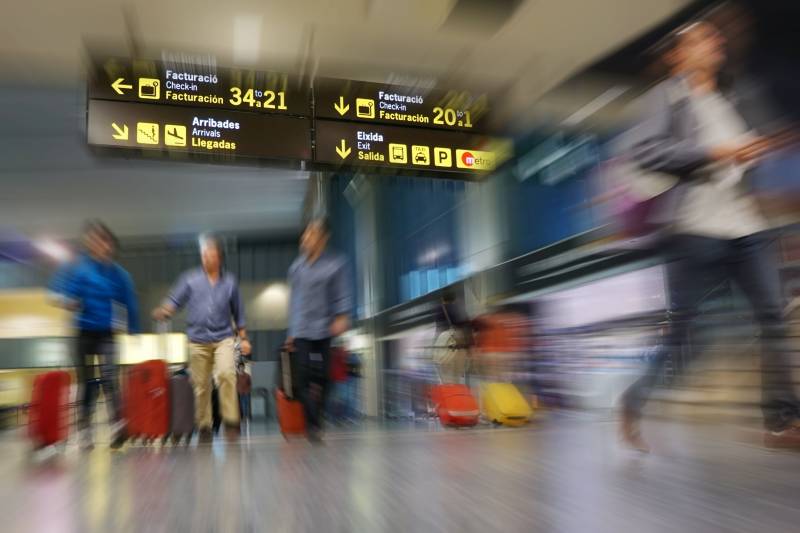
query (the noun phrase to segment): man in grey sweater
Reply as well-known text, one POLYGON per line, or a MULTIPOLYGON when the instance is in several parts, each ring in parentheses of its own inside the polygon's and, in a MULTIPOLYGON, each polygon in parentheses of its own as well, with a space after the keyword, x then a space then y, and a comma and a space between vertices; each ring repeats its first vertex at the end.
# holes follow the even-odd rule
POLYGON ((643 98, 642 117, 628 133, 630 140, 628 154, 642 171, 668 174, 678 179, 679 184, 668 193, 669 219, 671 231, 663 246, 668 261, 672 303, 672 319, 665 345, 651 360, 645 373, 623 396, 622 437, 627 444, 642 452, 649 448, 638 430, 641 411, 671 351, 683 346, 701 299, 708 288, 727 278, 735 282, 747 296, 762 331, 763 411, 766 429, 765 446, 800 448, 800 432, 795 424, 800 414, 799 403, 792 386, 779 280, 767 224, 743 179, 746 168, 776 146, 774 138, 758 137, 748 126, 732 103, 718 87, 718 73, 725 60, 725 42, 716 27, 707 22, 697 22, 684 27, 673 35, 664 57, 671 70, 669 78, 649 91, 643 98))

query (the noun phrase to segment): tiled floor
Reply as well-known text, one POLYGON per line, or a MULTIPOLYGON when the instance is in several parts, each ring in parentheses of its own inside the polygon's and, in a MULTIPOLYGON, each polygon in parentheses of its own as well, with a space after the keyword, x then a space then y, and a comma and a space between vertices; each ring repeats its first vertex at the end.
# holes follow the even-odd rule
POLYGON ((21 436, 7 433, 0 437, 0 515, 3 532, 228 532, 489 532, 669 532, 695 533, 732 531, 762 533, 800 531, 800 453, 766 451, 759 447, 753 434, 736 429, 653 421, 646 428, 656 452, 646 457, 618 449, 614 424, 581 417, 557 417, 533 427, 515 430, 418 431, 377 429, 330 433, 325 446, 313 447, 303 441, 285 442, 280 436, 261 432, 232 445, 219 440, 210 446, 183 448, 131 447, 112 453, 104 446, 83 454, 72 445, 61 455, 34 464, 26 458, 26 445, 21 436))

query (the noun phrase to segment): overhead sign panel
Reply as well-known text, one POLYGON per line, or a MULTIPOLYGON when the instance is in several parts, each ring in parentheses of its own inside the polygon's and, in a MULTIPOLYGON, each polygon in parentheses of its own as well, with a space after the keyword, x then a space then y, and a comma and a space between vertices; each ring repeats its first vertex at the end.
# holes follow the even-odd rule
POLYGON ((339 121, 316 120, 316 140, 315 161, 330 164, 361 166, 378 166, 402 169, 460 172, 472 172, 491 171, 510 156, 510 142, 490 137, 458 132, 451 132, 351 123, 339 121))
POLYGON ((352 121, 467 131, 482 131, 485 127, 485 121, 488 110, 488 98, 484 95, 476 95, 463 91, 417 88, 386 84, 327 78, 319 78, 314 82, 315 117, 352 121))
POLYGON ((97 68, 89 86, 89 99, 97 99, 216 108, 275 114, 310 116, 310 88, 306 85, 300 85, 296 78, 283 73, 180 64, 166 64, 160 61, 110 59, 97 68))
POLYGON ((157 105, 90 100, 88 110, 88 144, 97 146, 190 152, 195 153, 275 159, 290 159, 311 160, 310 119, 306 118, 237 112, 221 109, 196 109, 157 105))

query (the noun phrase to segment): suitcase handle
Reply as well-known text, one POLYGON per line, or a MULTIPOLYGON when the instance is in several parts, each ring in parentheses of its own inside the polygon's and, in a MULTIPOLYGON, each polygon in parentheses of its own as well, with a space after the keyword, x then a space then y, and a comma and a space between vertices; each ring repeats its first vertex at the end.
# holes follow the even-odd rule
POLYGON ((293 400, 293 378, 291 366, 291 352, 283 348, 280 351, 280 371, 282 376, 281 387, 286 397, 293 400))

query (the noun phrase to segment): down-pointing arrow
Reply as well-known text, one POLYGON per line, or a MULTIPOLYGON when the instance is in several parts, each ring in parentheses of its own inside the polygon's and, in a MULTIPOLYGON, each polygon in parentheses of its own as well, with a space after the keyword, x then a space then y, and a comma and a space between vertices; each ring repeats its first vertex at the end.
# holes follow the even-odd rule
POLYGON ((344 139, 341 139, 341 141, 340 146, 337 146, 336 149, 337 154, 343 159, 347 158, 351 152, 351 148, 346 148, 346 143, 344 139))

